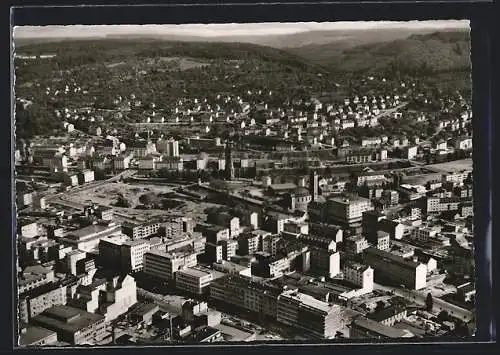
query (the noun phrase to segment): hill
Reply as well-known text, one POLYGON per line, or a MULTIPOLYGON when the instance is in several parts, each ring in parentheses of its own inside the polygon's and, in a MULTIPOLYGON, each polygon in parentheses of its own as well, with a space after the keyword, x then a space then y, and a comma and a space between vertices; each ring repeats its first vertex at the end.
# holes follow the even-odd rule
MULTIPOLYGON (((16 51, 16 55, 29 56, 50 55, 50 57, 31 59, 15 58, 15 87, 16 97, 29 100, 32 104, 26 110, 19 104, 16 111, 16 122, 19 136, 29 137, 38 134, 46 134, 59 124, 54 115, 55 109, 90 107, 101 109, 111 109, 117 96, 128 97, 133 94, 146 107, 153 102, 158 107, 169 108, 181 97, 211 97, 219 93, 233 93, 239 95, 250 90, 273 91, 272 98, 266 98, 269 105, 280 105, 291 97, 308 97, 331 85, 327 70, 303 58, 275 48, 242 43, 173 42, 142 38, 138 39, 114 39, 63 41, 24 45, 16 51), (80 87, 81 91, 63 93, 67 84, 72 88, 80 87), (50 88, 50 93, 45 92, 50 88)), ((140 115, 130 114, 122 120, 135 122, 145 119, 140 115)))
POLYGON ((327 67, 333 71, 346 72, 362 72, 375 73, 386 72, 391 73, 395 71, 418 75, 428 73, 470 70, 470 35, 468 31, 444 31, 425 34, 411 35, 406 38, 367 44, 353 45, 347 40, 334 43, 319 45, 312 45, 288 49, 292 53, 303 57, 313 62, 327 67))

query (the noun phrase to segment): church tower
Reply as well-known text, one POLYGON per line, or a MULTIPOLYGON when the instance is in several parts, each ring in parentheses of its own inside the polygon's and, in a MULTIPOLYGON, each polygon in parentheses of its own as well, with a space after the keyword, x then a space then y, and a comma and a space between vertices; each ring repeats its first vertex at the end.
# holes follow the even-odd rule
POLYGON ((232 159, 232 144, 230 139, 229 137, 226 141, 225 150, 225 167, 226 179, 231 181, 234 177, 234 167, 232 159))
POLYGON ((317 201, 319 194, 319 177, 316 171, 312 171, 310 174, 309 181, 309 187, 310 193, 312 197, 312 201, 317 201))

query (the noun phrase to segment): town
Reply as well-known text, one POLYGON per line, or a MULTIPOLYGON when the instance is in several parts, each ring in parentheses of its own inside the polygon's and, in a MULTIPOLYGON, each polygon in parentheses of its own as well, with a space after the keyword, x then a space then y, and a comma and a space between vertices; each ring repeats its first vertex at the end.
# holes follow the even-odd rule
MULTIPOLYGON (((127 87, 110 94, 112 100, 99 99, 103 83, 79 83, 73 71, 62 80, 31 82, 19 90, 15 101, 19 111, 29 111, 35 101, 48 102, 53 109, 52 133, 18 139, 15 152, 16 166, 18 316, 20 345, 78 345, 183 344, 223 342, 331 340, 335 341, 394 340, 475 335, 475 286, 472 183, 472 114, 470 97, 456 89, 437 93, 421 80, 377 75, 358 76, 356 87, 328 80, 322 91, 281 91, 273 85, 240 86, 235 78, 232 90, 180 94, 158 103, 127 87), (332 97, 340 88, 344 89, 342 97, 332 97)), ((216 65, 191 58, 163 58, 166 73, 178 64, 177 75, 194 71, 250 75, 245 61, 219 60, 216 65)), ((24 68, 59 58, 53 53, 18 55, 15 64, 24 68)), ((129 74, 135 81, 149 76, 139 68, 129 74)))

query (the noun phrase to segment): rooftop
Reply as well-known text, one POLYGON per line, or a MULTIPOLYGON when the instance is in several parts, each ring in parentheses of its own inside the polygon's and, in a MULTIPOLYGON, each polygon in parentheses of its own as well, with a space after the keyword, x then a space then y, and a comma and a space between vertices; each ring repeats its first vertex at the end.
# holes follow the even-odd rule
POLYGON ((368 248, 364 250, 365 255, 370 254, 380 259, 387 259, 393 263, 406 268, 411 268, 413 269, 420 265, 419 264, 419 263, 409 260, 405 259, 398 255, 389 252, 383 251, 373 247, 368 248))
POLYGON ((41 327, 34 326, 30 326, 25 328, 24 332, 21 332, 19 336, 19 346, 27 346, 32 345, 56 333, 55 332, 41 327))
POLYGON ((183 269, 178 271, 179 274, 184 274, 189 275, 194 277, 198 277, 200 278, 211 274, 208 272, 199 268, 193 267, 188 267, 190 268, 183 269))
POLYGON ((300 301, 303 306, 313 309, 323 311, 321 312, 330 313, 336 307, 329 304, 325 302, 319 300, 309 295, 295 291, 286 292, 281 295, 284 297, 289 297, 294 299, 300 301))
POLYGON ((354 319, 353 323, 357 326, 368 330, 387 338, 392 338, 411 337, 412 334, 399 329, 394 328, 386 326, 378 322, 361 316, 355 319, 354 319))
POLYGON ((66 237, 77 240, 82 240, 90 237, 94 235, 112 231, 117 226, 99 225, 89 225, 91 226, 84 227, 67 233, 66 237))
POLYGON ((73 333, 84 329, 93 324, 104 320, 105 317, 68 306, 55 306, 50 308, 34 318, 35 322, 49 327, 73 333))
POLYGON ((376 311, 368 315, 367 317, 372 320, 379 322, 390 318, 393 316, 403 313, 405 310, 405 308, 398 306, 390 306, 377 311, 376 311))

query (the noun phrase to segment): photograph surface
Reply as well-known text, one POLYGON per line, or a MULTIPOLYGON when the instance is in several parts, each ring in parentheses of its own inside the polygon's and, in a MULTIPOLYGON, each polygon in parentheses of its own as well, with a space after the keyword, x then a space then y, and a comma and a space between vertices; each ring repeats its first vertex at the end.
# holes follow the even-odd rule
POLYGON ((360 342, 466 338, 475 334, 475 292, 472 169, 472 94, 469 21, 216 24, 16 27, 13 33, 16 215, 17 323, 19 346, 154 345, 261 342, 360 342))

